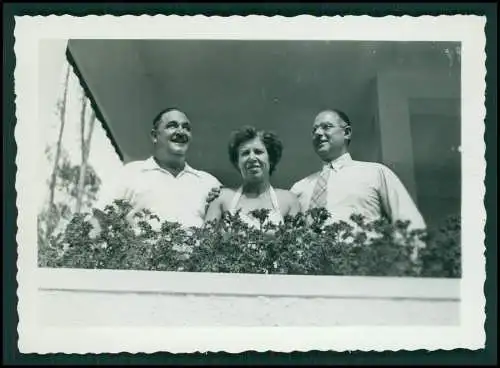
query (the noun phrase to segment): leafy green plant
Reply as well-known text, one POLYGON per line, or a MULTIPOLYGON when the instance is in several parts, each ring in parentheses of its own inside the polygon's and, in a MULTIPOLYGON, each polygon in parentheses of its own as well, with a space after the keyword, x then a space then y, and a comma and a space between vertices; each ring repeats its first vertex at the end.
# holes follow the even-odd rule
POLYGON ((61 236, 51 239, 52 246, 41 248, 38 261, 42 267, 60 267, 205 272, 242 273, 390 276, 460 277, 460 220, 450 219, 441 230, 428 233, 409 230, 409 222, 399 222, 392 224, 385 220, 369 222, 359 215, 353 215, 350 222, 327 223, 329 215, 325 209, 315 209, 293 216, 286 217, 283 224, 278 225, 266 221, 270 211, 262 210, 253 211, 252 215, 259 220, 259 228, 250 227, 236 214, 225 213, 221 222, 212 221, 201 228, 184 228, 175 223, 165 222, 158 227, 152 226, 153 221, 159 222, 159 218, 149 211, 135 213, 131 222, 130 215, 131 206, 124 201, 117 201, 112 205, 106 207, 104 211, 93 210, 93 216, 99 219, 102 229, 97 237, 91 238, 90 234, 92 226, 85 215, 76 215, 61 236), (425 243, 423 250, 418 248, 425 243))
POLYGON ((427 247, 421 251, 421 261, 424 265, 421 275, 429 277, 442 277, 443 274, 446 277, 461 277, 461 220, 460 216, 449 216, 446 220, 443 226, 430 232, 428 235, 427 247))

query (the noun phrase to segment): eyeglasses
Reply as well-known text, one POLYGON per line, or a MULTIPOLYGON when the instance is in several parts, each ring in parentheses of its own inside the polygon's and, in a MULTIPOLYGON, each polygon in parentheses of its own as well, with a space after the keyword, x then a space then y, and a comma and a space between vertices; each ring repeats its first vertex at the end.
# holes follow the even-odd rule
POLYGON ((330 123, 322 123, 315 125, 313 128, 313 134, 319 129, 321 128, 323 130, 330 130, 334 128, 337 128, 344 129, 351 126, 349 124, 345 124, 341 125, 330 123))

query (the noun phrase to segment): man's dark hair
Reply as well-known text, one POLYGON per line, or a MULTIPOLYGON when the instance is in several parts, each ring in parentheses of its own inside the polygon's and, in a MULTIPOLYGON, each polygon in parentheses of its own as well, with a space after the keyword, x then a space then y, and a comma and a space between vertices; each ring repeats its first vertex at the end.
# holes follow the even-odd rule
POLYGON ((266 131, 257 131, 257 129, 251 126, 245 126, 233 132, 231 136, 228 148, 229 157, 232 164, 239 170, 238 165, 239 154, 238 149, 244 143, 257 137, 261 139, 268 153, 270 167, 269 172, 270 176, 274 171, 281 158, 283 149, 283 145, 281 141, 275 133, 266 131))
POLYGON ((331 109, 331 111, 335 112, 340 118, 345 123, 350 126, 351 126, 351 121, 347 114, 341 110, 337 109, 331 109))
MULTIPOLYGON (((347 114, 343 111, 339 109, 330 109, 331 111, 336 113, 341 120, 348 126, 350 127, 352 126, 351 121, 347 114)), ((351 142, 351 138, 347 140, 347 145, 349 146, 351 142)))
POLYGON ((178 111, 184 113, 183 111, 176 107, 169 107, 162 110, 154 117, 153 122, 153 129, 157 129, 163 115, 169 112, 174 111, 178 111))

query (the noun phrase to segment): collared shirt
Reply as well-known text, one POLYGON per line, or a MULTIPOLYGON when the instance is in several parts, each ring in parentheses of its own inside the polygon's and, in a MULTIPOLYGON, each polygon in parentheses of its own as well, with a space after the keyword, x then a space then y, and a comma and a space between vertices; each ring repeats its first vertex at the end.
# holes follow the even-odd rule
MULTIPOLYGON (((379 163, 358 161, 353 160, 348 152, 330 163, 332 168, 327 185, 327 203, 326 208, 332 216, 330 222, 342 220, 350 222, 349 217, 354 213, 363 215, 367 220, 372 221, 384 216, 393 222, 400 220, 410 220, 410 228, 417 228, 422 229, 426 227, 424 220, 411 197, 398 177, 387 167, 379 163)), ((319 171, 294 184, 290 190, 298 196, 303 211, 309 208, 314 187, 319 176, 319 171)))
POLYGON ((159 166, 151 156, 148 160, 130 162, 123 167, 122 172, 117 175, 114 183, 109 183, 108 187, 104 188, 101 199, 95 207, 102 209, 116 199, 127 199, 132 205, 134 211, 148 209, 157 215, 161 222, 166 221, 177 222, 186 227, 195 226, 199 227, 203 225, 207 197, 211 189, 221 185, 219 181, 209 173, 194 169, 187 164, 183 170, 176 176, 159 166))

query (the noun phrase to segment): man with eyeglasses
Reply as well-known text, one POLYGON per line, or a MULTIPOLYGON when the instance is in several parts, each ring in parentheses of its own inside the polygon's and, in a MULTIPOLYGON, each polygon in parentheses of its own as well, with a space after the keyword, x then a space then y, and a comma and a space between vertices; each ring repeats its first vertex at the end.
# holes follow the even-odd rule
POLYGON ((303 211, 312 208, 326 208, 331 215, 329 223, 342 220, 350 223, 350 215, 359 214, 364 216, 366 220, 371 221, 384 217, 393 222, 410 220, 410 229, 425 229, 425 222, 410 195, 400 180, 391 169, 380 163, 353 160, 348 150, 352 135, 351 121, 345 113, 340 110, 334 109, 320 112, 316 117, 313 124, 312 141, 315 151, 323 163, 323 169, 299 181, 292 186, 291 191, 297 195, 303 211))

